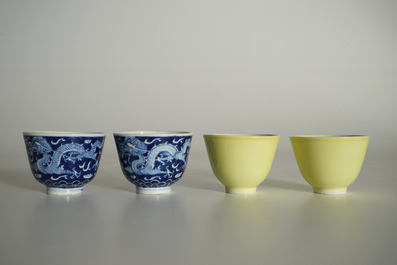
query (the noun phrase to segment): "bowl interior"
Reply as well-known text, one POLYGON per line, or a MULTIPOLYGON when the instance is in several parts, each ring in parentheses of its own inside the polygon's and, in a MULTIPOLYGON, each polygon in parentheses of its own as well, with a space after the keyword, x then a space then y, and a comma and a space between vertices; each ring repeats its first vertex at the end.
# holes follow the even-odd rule
POLYGON ((364 138, 369 136, 363 135, 293 135, 289 137, 292 138, 311 138, 316 139, 314 138, 323 139, 327 139, 344 138, 364 138))
POLYGON ((98 137, 105 136, 105 133, 101 132, 86 132, 68 131, 27 131, 23 132, 24 137, 25 136, 44 136, 63 137, 98 137))
POLYGON ((129 131, 127 132, 117 132, 113 134, 116 136, 146 136, 151 137, 149 136, 157 137, 166 136, 164 137, 171 136, 191 136, 192 134, 191 132, 171 131, 129 131))
POLYGON ((274 134, 205 134, 202 136, 207 137, 213 137, 218 138, 216 137, 223 138, 263 138, 276 137, 280 137, 280 135, 274 134))

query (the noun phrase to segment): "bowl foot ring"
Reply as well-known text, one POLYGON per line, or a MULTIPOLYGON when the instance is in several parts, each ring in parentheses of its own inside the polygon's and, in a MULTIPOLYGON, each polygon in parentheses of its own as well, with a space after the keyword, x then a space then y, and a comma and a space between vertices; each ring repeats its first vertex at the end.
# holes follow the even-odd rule
POLYGON ((47 187, 47 194, 52 195, 56 195, 60 196, 71 195, 82 193, 83 189, 83 187, 75 188, 59 188, 47 187))
POLYGON ((166 194, 171 192, 171 187, 166 187, 152 188, 148 188, 136 187, 136 192, 137 194, 152 195, 166 194))

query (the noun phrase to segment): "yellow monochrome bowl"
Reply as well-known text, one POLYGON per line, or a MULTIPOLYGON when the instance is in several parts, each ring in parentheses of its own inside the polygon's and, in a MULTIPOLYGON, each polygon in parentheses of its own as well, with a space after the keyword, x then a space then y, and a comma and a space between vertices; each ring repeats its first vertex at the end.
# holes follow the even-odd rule
POLYGON ((313 192, 323 194, 345 194, 348 186, 353 183, 358 176, 362 167, 370 137, 362 135, 294 135, 296 136, 289 136, 298 166, 303 177, 313 188, 313 192))
POLYGON ((207 150, 208 155, 213 172, 217 178, 225 187, 227 193, 235 193, 242 194, 255 193, 258 185, 265 180, 271 168, 274 158, 280 136, 271 134, 208 134, 203 136, 207 150))

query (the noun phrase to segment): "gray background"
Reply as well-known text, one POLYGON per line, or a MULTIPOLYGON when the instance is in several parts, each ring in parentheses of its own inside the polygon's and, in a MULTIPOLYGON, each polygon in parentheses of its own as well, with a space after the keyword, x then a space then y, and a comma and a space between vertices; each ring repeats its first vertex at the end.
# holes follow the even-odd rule
POLYGON ((205 153, 202 133, 276 133, 281 135, 278 153, 291 153, 288 136, 294 134, 367 134, 371 136, 370 151, 395 152, 397 145, 396 137, 397 127, 394 116, 397 112, 395 101, 397 97, 397 1, 94 1, 2 1, 0 3, 0 69, 1 167, 19 167, 25 154, 21 133, 25 130, 57 130, 102 131, 109 135, 103 159, 110 160, 116 155, 111 132, 130 130, 183 130, 195 133, 191 155, 205 153))
POLYGON ((397 127, 395 115, 397 111, 397 1, 207 1, 38 1, 0 0, 0 263, 11 264, 243 264, 395 264, 397 239, 397 200, 396 189, 397 127), (104 131, 107 138, 98 174, 81 195, 61 197, 45 195, 45 187, 34 180, 29 168, 21 132, 29 130, 104 131), (112 132, 131 130, 180 130, 194 132, 188 167, 182 179, 172 187, 172 193, 164 196, 142 196, 136 194, 133 187, 122 175, 118 162, 112 132), (314 194, 299 173, 288 137, 293 134, 365 134, 371 137, 366 159, 359 177, 343 196, 323 196, 314 194), (203 133, 274 133, 282 135, 271 172, 255 194, 244 196, 228 195, 211 171, 202 137, 203 133))

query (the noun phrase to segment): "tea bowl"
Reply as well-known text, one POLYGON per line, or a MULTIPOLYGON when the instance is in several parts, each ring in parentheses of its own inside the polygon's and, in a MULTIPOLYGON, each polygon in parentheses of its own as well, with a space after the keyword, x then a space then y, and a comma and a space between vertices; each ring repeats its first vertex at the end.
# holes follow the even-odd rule
POLYGON ((296 135, 290 137, 290 139, 296 160, 302 176, 313 188, 313 193, 326 194, 343 194, 347 192, 347 187, 355 181, 361 170, 366 153, 370 137, 363 135, 296 135))
POLYGON ((47 194, 54 195, 69 195, 81 193, 83 190, 83 186, 92 181, 97 172, 105 139, 105 133, 90 132, 34 131, 23 132, 24 139, 30 166, 33 175, 37 181, 46 186, 47 194))
POLYGON ((259 184, 265 180, 269 173, 274 159, 278 143, 280 136, 273 134, 207 134, 203 136, 212 170, 217 179, 225 186, 225 191, 229 193, 244 194, 255 193, 259 184))
POLYGON ((157 131, 133 131, 131 132, 122 132, 114 133, 114 137, 118 153, 119 160, 122 171, 127 180, 136 186, 136 194, 165 194, 171 192, 171 185, 180 180, 186 168, 193 134, 189 132, 157 131))

